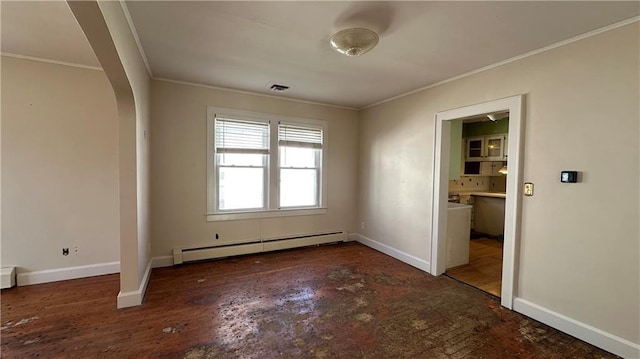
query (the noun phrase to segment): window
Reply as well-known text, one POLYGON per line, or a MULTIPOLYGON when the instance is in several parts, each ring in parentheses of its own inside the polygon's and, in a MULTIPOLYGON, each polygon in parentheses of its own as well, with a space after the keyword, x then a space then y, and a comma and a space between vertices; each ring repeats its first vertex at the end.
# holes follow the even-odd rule
POLYGON ((326 124, 321 121, 209 107, 208 112, 208 166, 208 203, 207 214, 208 220, 217 220, 266 217, 325 213, 324 208, 324 176, 326 124))
POLYGON ((319 196, 319 185, 321 181, 321 166, 323 135, 322 129, 305 127, 280 123, 278 127, 280 196, 280 208, 295 207, 317 207, 320 201, 319 196))
POLYGON ((247 210, 253 209, 262 210, 266 208, 266 200, 267 168, 269 149, 269 124, 264 122, 253 122, 222 118, 215 118, 215 142, 216 164, 217 194, 217 207, 218 211, 247 210))

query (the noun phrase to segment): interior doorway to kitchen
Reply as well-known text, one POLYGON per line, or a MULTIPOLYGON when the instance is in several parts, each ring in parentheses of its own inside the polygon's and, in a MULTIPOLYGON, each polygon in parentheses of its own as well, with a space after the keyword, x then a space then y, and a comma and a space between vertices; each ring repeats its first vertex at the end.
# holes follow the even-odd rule
POLYGON ((466 118, 451 120, 448 193, 446 255, 445 274, 450 277, 498 297, 501 293, 506 190, 508 171, 508 154, 505 149, 508 144, 509 112, 500 111, 466 118))
POLYGON ((451 151, 451 131, 452 121, 458 119, 466 119, 479 116, 498 113, 509 113, 508 142, 505 147, 508 158, 508 172, 506 184, 502 266, 500 296, 502 305, 508 308, 512 308, 513 304, 514 273, 517 266, 517 248, 520 218, 519 217, 521 199, 520 195, 522 179, 521 174, 521 161, 523 118, 522 120, 523 96, 515 96, 507 98, 451 110, 443 111, 436 114, 436 125, 433 205, 431 258, 430 269, 431 274, 438 275, 445 273, 446 267, 447 224, 449 204, 448 200, 449 186, 449 170, 451 151))

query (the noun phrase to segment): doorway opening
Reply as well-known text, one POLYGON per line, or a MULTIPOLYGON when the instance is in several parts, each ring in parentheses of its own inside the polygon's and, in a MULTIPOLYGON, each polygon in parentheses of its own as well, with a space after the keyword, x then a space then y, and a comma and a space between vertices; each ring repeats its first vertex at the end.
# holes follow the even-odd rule
MULTIPOLYGON (((455 132, 456 120, 467 120, 484 116, 508 113, 509 119, 507 137, 503 143, 503 151, 506 151, 507 172, 504 196, 504 227, 502 238, 501 280, 499 293, 501 304, 511 310, 513 303, 513 296, 515 285, 515 273, 517 266, 517 245, 519 236, 522 174, 521 163, 523 119, 523 97, 521 95, 436 113, 436 125, 433 204, 431 261, 429 270, 433 276, 445 273, 447 265, 447 246, 449 207, 449 174, 452 155, 452 125, 455 132)), ((466 171, 501 171, 495 165, 479 164, 471 164, 466 171)), ((473 159, 476 152, 463 154, 473 159)), ((455 213, 451 210, 451 220, 455 221, 455 213)), ((490 163, 495 161, 472 161, 467 162, 485 162, 490 163)), ((462 154, 453 153, 454 160, 458 154, 462 158, 462 154)), ((477 149, 475 142, 471 148, 477 149)), ((480 145, 480 154, 484 150, 480 145)), ((453 228, 461 228, 454 224, 453 228)), ((455 153, 455 148, 464 148, 453 146, 455 153)))
POLYGON ((501 276, 503 256, 503 244, 494 238, 483 237, 471 239, 469 243, 469 258, 468 263, 446 269, 445 275, 495 296, 500 298, 502 280, 501 276))
POLYGON ((508 144, 509 112, 497 112, 466 118, 451 120, 448 194, 446 253, 445 274, 450 277, 500 298, 501 292, 506 191, 506 185, 508 173, 508 154, 505 149, 508 144))

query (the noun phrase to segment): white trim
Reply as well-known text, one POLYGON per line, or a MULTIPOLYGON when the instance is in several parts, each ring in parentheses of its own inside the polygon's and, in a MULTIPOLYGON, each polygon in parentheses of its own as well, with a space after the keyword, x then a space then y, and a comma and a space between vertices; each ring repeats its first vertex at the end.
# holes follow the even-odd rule
POLYGON ((103 263, 81 266, 28 272, 20 273, 17 276, 17 285, 22 286, 66 280, 90 277, 108 274, 119 273, 120 271, 120 262, 109 262, 107 263, 103 263))
POLYGON ((524 54, 513 57, 466 73, 459 75, 413 90, 382 100, 360 108, 357 110, 363 110, 410 95, 425 90, 467 77, 513 62, 542 53, 578 41, 607 32, 640 20, 640 15, 632 18, 591 31, 550 45, 539 49, 533 50, 524 54))
POLYGON ((355 233, 348 233, 347 236, 347 240, 346 238, 345 242, 356 241, 358 240, 359 236, 359 234, 355 233))
POLYGON ((187 81, 175 80, 165 78, 157 77, 153 77, 153 80, 162 81, 172 83, 206 88, 216 90, 226 91, 236 93, 270 98, 307 104, 323 106, 354 111, 358 111, 359 108, 345 106, 312 101, 282 96, 270 95, 261 93, 235 89, 192 82, 187 81))
POLYGON ((28 60, 53 64, 66 66, 92 70, 99 71, 104 71, 101 67, 79 64, 67 62, 48 59, 37 57, 17 54, 5 52, 0 52, 0 55, 3 56, 15 58, 19 59, 28 60))
POLYGON ((354 238, 360 243, 392 257, 403 262, 426 272, 428 272, 430 267, 429 262, 406 253, 382 243, 378 242, 374 240, 359 234, 355 233, 348 236, 354 238))
POLYGON ((640 358, 640 344, 635 343, 576 320, 521 298, 516 297, 514 300, 513 310, 518 312, 591 344, 624 358, 640 358))
POLYGON ((140 284, 139 288, 135 291, 125 292, 120 291, 117 297, 117 308, 119 309, 129 307, 137 306, 142 304, 148 285, 152 268, 152 260, 150 260, 146 268, 145 273, 140 284))
POLYGON ((142 58, 143 62, 150 77, 153 77, 153 73, 149 63, 147 57, 140 40, 135 26, 127 6, 124 0, 119 0, 121 6, 125 17, 131 32, 133 36, 139 52, 142 58))
POLYGON ((517 259, 516 255, 519 242, 520 217, 521 211, 522 159, 523 152, 522 148, 523 124, 523 94, 506 98, 444 111, 436 113, 436 127, 435 132, 432 205, 431 264, 430 273, 437 276, 445 272, 447 213, 447 199, 449 172, 450 132, 451 120, 501 111, 509 111, 509 138, 508 145, 509 171, 507 177, 507 186, 505 204, 505 221, 502 276, 501 305, 511 309, 513 305, 513 296, 515 285, 515 272, 517 268, 517 259))
POLYGON ((135 290, 137 291, 125 292, 119 291, 117 298, 117 309, 138 306, 142 304, 142 296, 140 290, 135 290))
POLYGON ((16 285, 16 272, 15 267, 2 267, 0 273, 0 287, 1 289, 5 289, 10 288, 16 285))
POLYGON ((314 215, 323 215, 327 213, 327 208, 313 208, 311 209, 291 209, 273 210, 249 212, 227 213, 208 213, 206 216, 208 222, 250 219, 272 218, 281 217, 288 217, 314 215))
POLYGON ((173 256, 161 256, 157 257, 153 257, 151 261, 151 267, 154 268, 170 267, 173 266, 173 256))

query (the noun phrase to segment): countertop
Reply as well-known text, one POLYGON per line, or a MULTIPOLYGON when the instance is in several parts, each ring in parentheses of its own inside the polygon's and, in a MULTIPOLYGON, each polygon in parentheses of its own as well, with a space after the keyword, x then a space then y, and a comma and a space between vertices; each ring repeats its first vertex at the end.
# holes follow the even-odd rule
POLYGON ((467 204, 455 203, 448 202, 448 209, 456 209, 467 208, 471 208, 472 206, 467 204))
POLYGON ((498 198, 506 198, 506 193, 502 192, 471 192, 470 195, 475 196, 489 197, 498 198))

